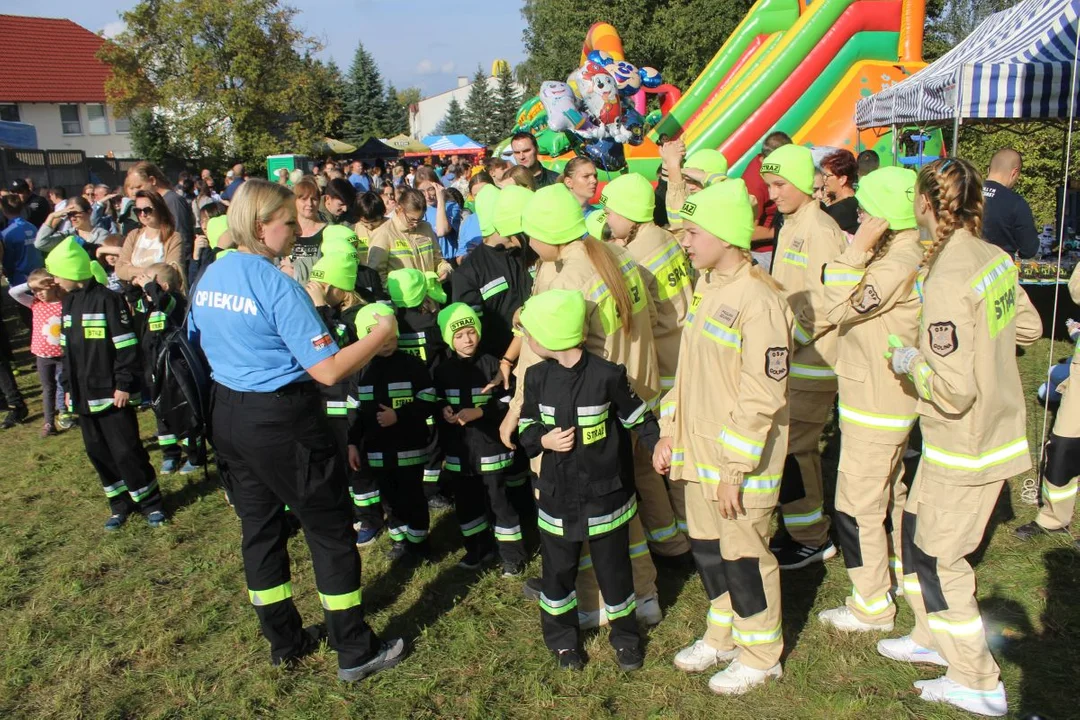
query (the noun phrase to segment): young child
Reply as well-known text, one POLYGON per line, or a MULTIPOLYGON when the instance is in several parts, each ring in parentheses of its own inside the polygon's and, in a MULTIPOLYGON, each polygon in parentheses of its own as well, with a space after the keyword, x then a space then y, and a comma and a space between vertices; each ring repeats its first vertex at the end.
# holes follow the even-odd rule
POLYGON ((29 272, 26 283, 10 287, 10 297, 30 309, 32 316, 30 349, 36 360, 36 365, 42 388, 44 422, 40 433, 42 438, 55 435, 58 426, 66 429, 71 427, 63 405, 63 393, 60 389, 63 348, 60 343, 61 335, 62 299, 65 293, 52 276, 42 267, 29 272))
MULTIPOLYGON (((172 331, 182 326, 187 308, 187 301, 182 292, 182 282, 180 274, 176 267, 162 262, 150 266, 136 278, 136 284, 140 284, 142 292, 134 306, 133 321, 141 352, 145 387, 149 390, 154 387, 154 373, 158 355, 166 337, 172 331)), ((204 446, 201 439, 182 441, 177 439, 160 416, 156 417, 158 445, 163 455, 163 461, 158 473, 164 475, 179 471, 181 475, 196 473, 205 462, 204 446), (179 462, 186 456, 183 466, 179 462)))
POLYGON ((106 287, 115 292, 123 292, 123 287, 115 271, 115 262, 119 258, 124 241, 124 236, 116 234, 106 236, 96 251, 96 257, 105 272, 107 278, 106 287))
MULTIPOLYGON (((520 518, 507 494, 506 480, 514 460, 514 453, 502 445, 497 431, 508 406, 491 389, 491 382, 499 376, 499 361, 491 355, 479 352, 481 333, 480 320, 474 311, 465 303, 453 303, 439 313, 438 319, 443 338, 454 351, 434 370, 435 391, 441 406, 440 440, 446 454, 445 470, 456 475, 454 503, 467 554, 458 565, 469 570, 477 568, 492 557, 493 553, 489 516, 494 515, 494 533, 505 576, 518 576, 523 571, 526 554, 522 538, 520 518)), ((502 388, 501 380, 495 387, 502 388)))
POLYGON ((660 437, 656 419, 630 386, 625 368, 584 350, 586 304, 583 294, 574 290, 550 290, 529 298, 520 312, 520 326, 531 349, 542 361, 529 367, 524 376, 524 400, 519 419, 519 444, 530 457, 542 456, 540 472, 536 484, 543 569, 540 605, 545 644, 556 656, 560 667, 575 670, 583 668, 575 587, 583 543, 587 541, 610 627, 610 638, 620 669, 627 672, 642 667, 643 656, 635 612, 636 600, 630 556, 629 521, 637 512, 630 428, 651 452, 660 437))
POLYGON ((151 527, 161 527, 166 521, 156 476, 140 440, 138 422, 133 407, 129 404, 130 394, 137 386, 140 369, 136 334, 123 297, 108 290, 93 277, 89 255, 71 238, 66 238, 50 253, 46 262, 47 269, 67 295, 62 300, 63 315, 61 336, 64 349, 62 379, 67 406, 78 414, 87 454, 100 478, 110 505, 111 515, 105 523, 106 530, 118 530, 126 521, 132 509, 142 512, 151 527))
MULTIPOLYGON (((422 558, 428 554, 429 513, 423 490, 423 471, 428 458, 428 430, 426 419, 432 415, 435 407, 434 387, 428 371, 420 359, 399 349, 395 333, 370 364, 362 370, 358 379, 358 412, 349 432, 348 462, 352 470, 368 472, 376 481, 386 508, 389 532, 394 544, 388 556, 393 560, 409 556, 422 558)), ((357 340, 367 336, 379 315, 393 315, 393 310, 385 305, 377 303, 365 306, 356 314, 355 324, 357 340)))

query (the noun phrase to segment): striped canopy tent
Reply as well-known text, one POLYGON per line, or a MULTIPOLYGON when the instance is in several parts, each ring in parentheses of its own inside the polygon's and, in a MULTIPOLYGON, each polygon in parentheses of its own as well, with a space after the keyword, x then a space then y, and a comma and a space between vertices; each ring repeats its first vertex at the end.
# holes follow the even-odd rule
POLYGON ((475 155, 483 152, 484 147, 463 134, 453 134, 451 135, 433 135, 424 137, 421 142, 430 148, 430 154, 443 155, 475 155))
POLYGON ((991 15, 976 28, 974 32, 941 58, 912 76, 856 103, 856 122, 859 128, 911 125, 926 125, 972 121, 1064 120, 1069 117, 1073 66, 1076 59, 1077 29, 1080 0, 1024 0, 1011 8, 991 15))

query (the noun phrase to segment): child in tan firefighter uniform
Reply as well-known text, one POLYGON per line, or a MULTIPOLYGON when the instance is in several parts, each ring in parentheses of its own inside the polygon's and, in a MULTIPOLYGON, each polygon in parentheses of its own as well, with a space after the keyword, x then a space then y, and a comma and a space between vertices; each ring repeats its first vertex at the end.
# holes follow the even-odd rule
POLYGON ((555 654, 561 668, 580 669, 583 664, 575 587, 583 541, 588 541, 619 667, 626 672, 640 668, 644 660, 635 613, 636 601, 630 558, 629 520, 637 513, 630 429, 636 430, 640 441, 651 449, 660 437, 656 421, 646 404, 632 391, 625 368, 584 350, 586 304, 583 294, 574 290, 551 290, 530 298, 521 309, 520 324, 531 350, 542 360, 525 371, 524 401, 519 419, 520 445, 530 457, 543 456, 536 485, 543 569, 540 605, 545 644, 555 654))
MULTIPOLYGON (((1072 521, 1077 493, 1077 475, 1080 471, 1080 333, 1074 333, 1074 349, 1070 367, 1069 378, 1057 389, 1063 395, 1046 448, 1046 461, 1041 484, 1040 509, 1035 520, 1017 528, 1014 532, 1021 539, 1026 540, 1043 533, 1055 535, 1070 536, 1069 527, 1072 521)), ((1074 303, 1080 303, 1080 273, 1074 272, 1068 283, 1069 292, 1074 303)), ((1080 550, 1080 542, 1075 545, 1080 550)))
MULTIPOLYGON (((355 420, 350 427, 348 452, 350 469, 370 474, 377 482, 387 515, 388 531, 393 542, 390 558, 426 558, 428 554, 429 513, 423 490, 423 471, 428 458, 428 428, 426 420, 433 413, 436 401, 432 380, 423 362, 419 358, 398 349, 396 332, 380 350, 377 356, 359 373, 357 390, 359 406, 355 420)), ((367 336, 376 324, 378 315, 393 315, 393 309, 379 303, 364 306, 356 315, 355 324, 357 340, 367 336)))
POLYGON ((440 441, 445 455, 445 472, 453 474, 454 503, 466 553, 459 565, 466 569, 476 569, 493 558, 497 546, 505 576, 517 576, 523 571, 526 555, 519 516, 507 494, 506 480, 514 462, 514 453, 503 446, 497 430, 507 409, 501 382, 492 383, 499 378, 499 361, 490 354, 480 353, 481 323, 475 312, 465 303, 453 303, 440 312, 438 318, 444 341, 453 351, 434 371, 435 391, 441 408, 438 412, 440 441))
POLYGON ((829 319, 822 270, 848 247, 842 231, 813 198, 814 163, 809 148, 787 144, 772 152, 763 164, 761 172, 771 198, 784 216, 772 265, 772 275, 779 284, 793 314, 794 347, 790 375, 788 462, 784 468, 779 501, 786 535, 774 539, 772 546, 782 569, 795 569, 833 557, 837 552, 829 536, 829 520, 824 513, 822 475, 819 443, 837 392, 836 363, 836 328, 829 319))
POLYGON ((965 558, 978 547, 1005 480, 1031 468, 1025 421, 1025 402, 1016 361, 1016 344, 1033 344, 1041 335, 1041 320, 1020 286, 1013 259, 981 237, 983 205, 981 176, 966 160, 946 159, 926 164, 918 176, 914 203, 917 222, 932 238, 923 260, 917 285, 924 301, 917 348, 893 341, 889 355, 894 372, 911 378, 917 393, 924 452, 903 515, 903 562, 905 595, 917 619, 912 635, 878 642, 879 653, 895 660, 936 664, 949 667, 944 677, 914 682, 924 700, 951 704, 981 715, 999 716, 1007 714, 1006 698, 998 667, 989 651, 975 595, 975 574, 965 558))
POLYGON ((695 673, 725 662, 729 666, 711 677, 708 687, 718 694, 741 694, 782 674, 780 659, 783 648, 779 568, 768 544, 771 518, 777 502, 785 460, 788 426, 787 393, 790 353, 790 322, 786 304, 774 281, 751 261, 750 249, 755 219, 744 182, 730 179, 690 196, 681 209, 684 226, 682 243, 699 273, 693 317, 684 329, 675 386, 661 404, 662 439, 654 454, 655 469, 687 482, 686 504, 693 555, 710 601, 706 634, 675 656, 676 668, 695 673))
POLYGON ((128 309, 122 296, 109 290, 94 277, 89 256, 72 238, 67 238, 51 251, 46 261, 46 268, 64 291, 61 342, 64 348, 62 381, 67 407, 78 415, 87 454, 100 478, 110 505, 111 515, 105 523, 105 530, 118 530, 133 509, 141 512, 151 527, 160 527, 166 520, 156 476, 141 442, 135 410, 129 403, 130 395, 138 387, 139 357, 136 337, 128 309))
POLYGON ((836 373, 838 377, 841 450, 837 480, 834 523, 853 588, 844 606, 819 613, 820 620, 843 631, 890 631, 895 617, 893 590, 901 580, 901 518, 907 493, 902 458, 917 415, 915 389, 907 378, 895 375, 880 355, 892 335, 905 345, 915 345, 921 303, 911 281, 924 253, 916 227, 913 201, 916 176, 912 170, 887 166, 862 178, 856 196, 864 217, 850 247, 824 268, 824 280, 828 319, 838 326, 836 373))

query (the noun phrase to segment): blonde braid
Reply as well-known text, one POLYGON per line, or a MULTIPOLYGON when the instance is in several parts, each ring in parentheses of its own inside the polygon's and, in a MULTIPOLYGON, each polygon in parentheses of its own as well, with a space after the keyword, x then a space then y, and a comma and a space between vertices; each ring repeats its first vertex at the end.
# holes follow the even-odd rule
POLYGON ((920 270, 929 270, 943 247, 957 230, 964 229, 976 236, 981 236, 984 203, 982 193, 982 176, 968 161, 958 158, 936 160, 923 167, 916 182, 916 194, 928 196, 932 211, 937 221, 935 237, 924 253, 920 267, 911 275, 910 282, 914 282, 920 270))
POLYGON ((759 265, 754 262, 750 249, 741 249, 741 253, 745 261, 750 264, 750 276, 754 279, 762 282, 777 292, 782 292, 782 286, 768 273, 759 265))

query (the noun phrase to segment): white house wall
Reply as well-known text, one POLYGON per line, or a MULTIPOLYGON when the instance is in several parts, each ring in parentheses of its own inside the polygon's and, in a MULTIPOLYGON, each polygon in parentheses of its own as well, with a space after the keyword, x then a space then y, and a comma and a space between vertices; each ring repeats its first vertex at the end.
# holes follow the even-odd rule
POLYGON ((106 106, 107 128, 108 134, 96 135, 89 134, 89 121, 86 104, 78 104, 81 128, 82 132, 78 135, 63 135, 59 104, 35 103, 18 103, 20 122, 31 124, 36 128, 39 148, 47 150, 81 150, 88 156, 105 156, 111 152, 114 157, 130 157, 132 153, 131 148, 130 135, 126 133, 117 133, 111 107, 106 106))
MULTIPOLYGON (((456 98, 464 110, 473 82, 467 85, 450 90, 431 97, 422 99, 417 105, 418 111, 410 114, 410 136, 418 140, 436 133, 436 129, 447 113, 452 99, 456 98)), ((498 79, 490 76, 487 80, 489 88, 494 95, 498 89, 498 79)), ((519 93, 523 93, 523 87, 515 85, 519 93)))

